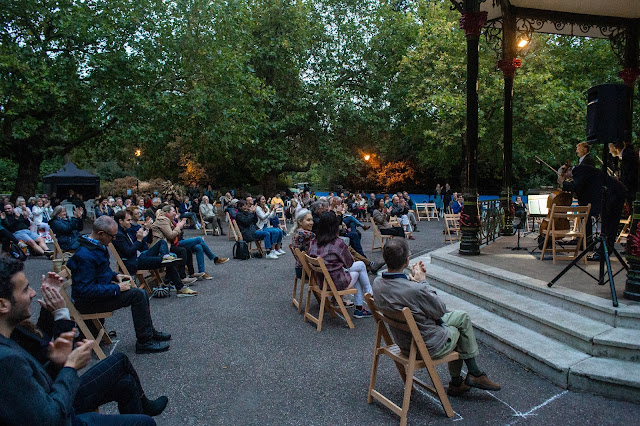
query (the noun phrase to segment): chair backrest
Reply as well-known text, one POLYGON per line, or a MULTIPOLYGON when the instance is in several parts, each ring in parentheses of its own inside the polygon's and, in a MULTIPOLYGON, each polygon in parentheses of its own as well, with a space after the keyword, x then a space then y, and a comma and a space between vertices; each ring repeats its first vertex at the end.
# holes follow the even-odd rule
MULTIPOLYGON (((364 297, 370 309, 379 328, 384 327, 385 331, 389 329, 396 329, 411 335, 411 345, 416 345, 416 349, 420 353, 422 360, 426 363, 431 363, 432 359, 425 344, 422 336, 411 311, 408 307, 403 308, 401 312, 385 312, 378 309, 372 296, 367 292, 364 297)), ((389 345, 390 341, 385 338, 385 342, 389 345)), ((389 333, 382 332, 383 337, 385 333, 389 337, 389 333)))
POLYGON ((112 243, 109 243, 108 248, 111 253, 114 257, 116 261, 119 272, 125 275, 130 275, 130 274, 124 263, 112 243))
POLYGON ((305 274, 310 279, 311 279, 312 273, 311 274, 312 271, 306 259, 306 253, 298 248, 293 248, 290 246, 292 249, 292 252, 300 262, 303 272, 303 278, 305 274))
POLYGON ((370 217, 370 221, 372 225, 371 224, 372 228, 374 237, 380 235, 381 235, 379 229, 374 220, 373 217, 370 217))
POLYGON ((57 258, 59 254, 61 259, 64 259, 64 253, 59 245, 59 244, 54 232, 50 229, 49 228, 49 233, 53 242, 54 246, 54 248, 53 259, 57 259, 57 258))
POLYGON ((551 225, 550 230, 555 232, 558 220, 564 220, 573 221, 572 231, 578 233, 582 233, 586 232, 586 224, 590 213, 591 205, 583 206, 561 206, 554 204, 551 209, 550 222, 551 225))
POLYGON ((241 232, 237 223, 237 221, 233 220, 230 221, 230 222, 233 227, 234 231, 234 237, 236 241, 242 241, 243 239, 242 233, 241 232))
POLYGON ((460 214, 446 213, 444 214, 445 222, 446 226, 451 230, 459 230, 460 226, 459 225, 460 218, 460 214))

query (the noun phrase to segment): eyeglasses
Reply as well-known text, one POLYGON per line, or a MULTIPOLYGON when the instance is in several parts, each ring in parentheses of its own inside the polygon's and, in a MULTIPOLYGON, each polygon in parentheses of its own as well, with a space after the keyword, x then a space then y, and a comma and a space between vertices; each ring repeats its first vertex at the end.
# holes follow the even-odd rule
POLYGON ((105 231, 99 231, 109 236, 112 240, 116 238, 117 234, 111 234, 105 231))

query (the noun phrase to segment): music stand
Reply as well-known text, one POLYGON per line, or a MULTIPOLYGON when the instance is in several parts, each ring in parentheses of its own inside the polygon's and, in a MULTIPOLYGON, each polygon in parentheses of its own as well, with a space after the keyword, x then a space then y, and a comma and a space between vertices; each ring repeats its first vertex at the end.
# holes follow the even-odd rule
POLYGON ((520 246, 520 242, 521 232, 523 229, 527 219, 526 210, 522 212, 524 217, 519 217, 517 214, 521 212, 516 212, 516 215, 513 220, 513 228, 517 230, 517 247, 505 247, 514 251, 523 250, 528 250, 528 248, 520 246))
POLYGON ((608 197, 608 189, 606 184, 608 155, 608 149, 607 144, 603 144, 602 159, 602 169, 603 183, 601 195, 601 233, 593 236, 592 242, 555 277, 546 285, 551 288, 565 273, 575 266, 582 271, 598 282, 599 285, 606 285, 604 278, 605 270, 605 266, 612 295, 612 302, 614 307, 618 307, 618 303, 615 288, 614 277, 623 270, 629 270, 628 265, 613 245, 609 248, 606 239, 606 233, 608 197), (578 263, 584 256, 595 248, 598 243, 600 244, 596 252, 599 253, 599 276, 595 277, 585 269, 581 267, 578 263), (611 265, 609 257, 609 253, 613 253, 624 267, 614 274, 611 269, 611 265))

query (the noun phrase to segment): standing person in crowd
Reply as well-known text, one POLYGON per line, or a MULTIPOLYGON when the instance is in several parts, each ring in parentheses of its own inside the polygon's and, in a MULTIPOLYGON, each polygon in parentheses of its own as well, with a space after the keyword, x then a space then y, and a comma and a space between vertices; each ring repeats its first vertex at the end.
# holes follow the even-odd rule
POLYGON ((44 239, 29 229, 30 223, 28 216, 28 212, 26 208, 19 210, 23 214, 16 214, 14 207, 10 202, 4 205, 4 212, 0 213, 1 225, 7 230, 12 233, 17 240, 21 240, 30 247, 34 254, 37 255, 49 254, 53 252, 47 247, 44 239))
MULTIPOLYGON (((95 365, 81 376, 76 373, 89 363, 94 341, 82 340, 73 350, 74 328, 55 336, 54 343, 43 338, 29 321, 31 300, 35 295, 23 271, 23 263, 14 259, 0 258, 0 378, 4 384, 0 388, 0 424, 122 424, 155 425, 153 418, 140 414, 159 415, 166 406, 168 398, 161 397, 153 401, 146 398, 136 372, 125 355, 117 354, 109 357, 95 365), (121 415, 104 415, 94 412, 100 404, 117 400, 121 415), (28 322, 30 329, 21 325, 28 322)), ((59 277, 51 272, 48 277, 42 279, 43 302, 59 315, 69 316, 58 290, 59 277)))
POLYGON ((454 193, 450 187, 449 183, 445 183, 445 187, 443 195, 444 202, 445 208, 447 207, 452 200, 453 195, 454 193))
POLYGON ((192 182, 187 190, 187 194, 190 199, 192 200, 200 197, 200 190, 195 182, 192 182))
MULTIPOLYGON (((315 235, 312 231, 314 223, 313 217, 311 213, 308 209, 302 209, 296 217, 295 220, 295 225, 290 234, 292 237, 292 247, 300 250, 308 254, 310 242, 315 239, 315 235)), ((297 277, 301 279, 302 273, 302 266, 298 258, 294 255, 295 261, 295 272, 297 277)))
POLYGON ((196 296, 198 293, 182 283, 179 273, 174 263, 178 261, 170 255, 166 241, 161 240, 150 249, 145 240, 149 232, 144 228, 139 226, 136 232, 134 230, 131 215, 126 209, 117 213, 114 217, 118 224, 118 232, 113 244, 116 249, 129 273, 134 277, 139 269, 148 270, 155 270, 165 266, 166 270, 166 275, 169 280, 176 288, 177 297, 185 297, 196 296))
MULTIPOLYGON (((459 353, 460 359, 448 363, 451 379, 447 391, 450 396, 459 396, 475 387, 480 389, 496 391, 501 389, 500 385, 490 380, 477 364, 476 359, 479 353, 470 317, 465 311, 447 312, 446 306, 433 290, 428 287, 426 281, 426 270, 421 262, 412 265, 409 277, 404 272, 409 266, 410 251, 406 240, 394 239, 388 241, 383 249, 383 256, 389 270, 374 280, 373 286, 377 308, 385 312, 401 312, 406 306, 411 310, 432 359, 442 358, 454 350, 459 353), (468 373, 463 380, 461 373, 463 362, 467 365, 468 373)), ((395 342, 406 355, 410 351, 411 334, 392 328, 391 332, 395 342)))
POLYGON ((76 251, 79 247, 79 243, 77 240, 84 227, 84 222, 82 219, 82 209, 78 208, 74 210, 74 217, 70 218, 67 217, 67 212, 64 206, 57 206, 54 210, 51 219, 49 223, 51 230, 55 235, 61 249, 65 251, 76 251))
MULTIPOLYGON (((272 257, 287 254, 282 248, 283 231, 279 228, 269 226, 269 220, 276 216, 275 210, 269 209, 264 196, 258 195, 256 198, 255 213, 258 219, 256 223, 257 231, 257 235, 260 236, 264 233, 269 233, 271 243, 273 247, 272 257)), ((253 199, 247 196, 246 203, 253 203, 253 199)))
POLYGON ((50 214, 45 206, 42 197, 35 200, 35 204, 32 209, 33 223, 35 224, 36 232, 40 229, 46 232, 49 232, 50 227, 48 223, 50 219, 50 214))
POLYGON ((213 202, 215 199, 215 192, 213 189, 211 184, 209 184, 204 192, 203 196, 207 196, 210 201, 213 202))
POLYGON ((444 209, 444 199, 443 190, 440 184, 439 183, 436 185, 434 198, 433 200, 436 206, 439 215, 442 216, 444 209))
POLYGON ((404 229, 400 226, 396 227, 392 227, 388 222, 390 209, 384 206, 384 200, 381 198, 378 199, 378 204, 374 210, 372 216, 379 230, 382 235, 391 235, 400 237, 405 238, 405 234, 404 229))
POLYGON ((131 287, 132 277, 116 273, 110 268, 109 255, 106 247, 117 236, 118 228, 117 224, 110 216, 101 216, 94 221, 92 233, 88 236, 81 235, 78 239, 80 246, 66 264, 73 276, 72 291, 72 297, 79 312, 87 314, 101 312, 108 312, 130 306, 137 340, 136 347, 136 353, 149 353, 167 351, 169 347, 170 334, 159 332, 153 326, 148 299, 145 290, 131 287))
MULTIPOLYGON (((342 290, 355 287, 358 291, 354 297, 355 310, 353 318, 366 318, 372 315, 368 309, 364 308, 363 299, 365 293, 373 293, 368 276, 365 263, 361 261, 354 261, 347 246, 339 237, 340 220, 334 212, 328 211, 321 214, 316 227, 316 238, 310 242, 309 251, 309 256, 322 258, 337 289, 342 290)), ((322 287, 324 280, 322 274, 314 272, 317 284, 322 287)))

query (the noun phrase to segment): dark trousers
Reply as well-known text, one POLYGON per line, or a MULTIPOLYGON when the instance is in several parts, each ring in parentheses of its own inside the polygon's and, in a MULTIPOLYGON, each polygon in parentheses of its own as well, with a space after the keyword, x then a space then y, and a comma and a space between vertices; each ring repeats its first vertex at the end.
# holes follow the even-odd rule
POLYGON ((136 371, 125 354, 121 353, 116 353, 99 362, 81 376, 81 383, 74 402, 73 406, 77 413, 82 413, 92 411, 104 404, 117 401, 120 414, 139 414, 143 413, 141 397, 145 395, 136 371))
POLYGON ((624 205, 624 198, 613 198, 613 197, 608 200, 606 215, 602 223, 602 235, 606 240, 609 248, 613 247, 617 236, 618 228, 624 205))
POLYGON ((177 267, 180 278, 186 278, 185 265, 190 275, 194 274, 193 259, 193 252, 190 250, 183 247, 171 245, 170 250, 171 252, 176 254, 180 258, 182 258, 181 264, 177 267))
POLYGON ((137 288, 131 288, 129 291, 122 292, 118 295, 96 300, 76 301, 76 307, 80 312, 88 314, 93 313, 114 311, 118 309, 130 306, 137 340, 142 343, 146 342, 152 339, 153 333, 153 326, 151 318, 148 299, 145 290, 137 288))
POLYGON ((131 414, 127 415, 106 415, 92 412, 77 415, 75 420, 80 424, 102 426, 149 426, 156 425, 155 420, 151 417, 144 415, 135 415, 131 414))
POLYGON ((359 234, 356 232, 349 232, 344 235, 350 239, 350 244, 354 250, 363 256, 365 256, 363 249, 361 245, 361 240, 359 234))
POLYGON ((405 238, 405 233, 403 228, 401 227, 391 227, 389 228, 380 228, 379 230, 382 235, 389 235, 398 236, 404 238, 405 238))

